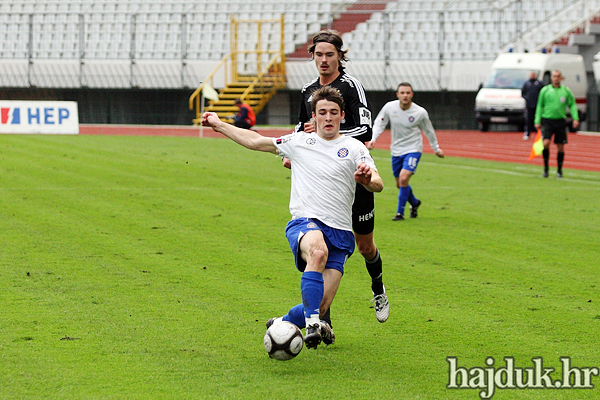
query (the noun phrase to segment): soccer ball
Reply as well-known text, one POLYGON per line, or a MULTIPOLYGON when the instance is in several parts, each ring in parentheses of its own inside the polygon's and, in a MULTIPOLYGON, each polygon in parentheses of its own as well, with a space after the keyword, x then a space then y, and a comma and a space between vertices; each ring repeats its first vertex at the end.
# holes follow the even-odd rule
POLYGON ((268 328, 264 337, 264 346, 270 357, 282 361, 290 360, 299 354, 303 347, 303 338, 301 330, 297 326, 290 322, 284 321, 280 321, 274 323, 268 328))

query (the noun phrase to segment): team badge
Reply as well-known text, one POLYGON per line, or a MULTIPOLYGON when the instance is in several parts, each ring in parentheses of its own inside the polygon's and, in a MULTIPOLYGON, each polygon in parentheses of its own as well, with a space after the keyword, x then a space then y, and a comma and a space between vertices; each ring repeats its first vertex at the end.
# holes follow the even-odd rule
POLYGON ((307 226, 308 229, 313 229, 317 228, 317 226, 314 222, 310 222, 307 226))
POLYGON ((309 145, 315 145, 316 143, 316 139, 314 138, 309 138, 306 140, 306 144, 309 145))
POLYGON ((344 158, 348 156, 349 152, 350 151, 346 148, 342 148, 340 149, 339 149, 337 154, 339 158, 344 158))
POLYGON ((414 116, 410 116, 408 119, 410 123, 414 122, 415 120, 414 116))

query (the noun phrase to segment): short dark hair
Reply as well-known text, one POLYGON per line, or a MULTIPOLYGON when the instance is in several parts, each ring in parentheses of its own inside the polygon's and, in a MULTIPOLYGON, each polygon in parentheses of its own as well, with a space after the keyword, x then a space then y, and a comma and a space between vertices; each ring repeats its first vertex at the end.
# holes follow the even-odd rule
POLYGON ((402 82, 398 85, 397 90, 398 91, 401 86, 410 87, 412 92, 413 91, 414 91, 411 84, 407 82, 402 82))
POLYGON ((239 105, 237 104, 242 104, 242 102, 240 98, 236 98, 234 101, 234 104, 239 105))
POLYGON ((312 44, 308 48, 308 53, 314 56, 314 53, 317 43, 324 42, 334 45, 339 54, 341 55, 340 60, 340 69, 342 66, 342 62, 348 61, 346 55, 349 50, 342 50, 343 44, 343 40, 339 32, 335 30, 322 30, 314 35, 312 39, 312 44))
POLYGON ((312 93, 311 108, 312 112, 316 112, 316 107, 318 102, 322 100, 330 101, 336 103, 340 107, 340 111, 344 111, 345 105, 344 101, 340 92, 336 89, 330 86, 326 85, 316 90, 312 93))

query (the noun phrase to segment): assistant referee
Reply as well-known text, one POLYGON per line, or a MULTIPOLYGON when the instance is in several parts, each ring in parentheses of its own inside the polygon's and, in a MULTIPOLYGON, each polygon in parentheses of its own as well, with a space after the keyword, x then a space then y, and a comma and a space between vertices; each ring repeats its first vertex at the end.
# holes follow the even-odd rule
POLYGON ((557 178, 562 178, 562 167, 565 155, 564 150, 564 146, 567 142, 567 107, 569 108, 575 130, 579 125, 579 117, 575 99, 573 94, 569 88, 560 84, 564 78, 559 70, 553 70, 551 76, 551 85, 547 85, 541 89, 538 100, 535 117, 535 125, 536 129, 542 129, 543 145, 544 171, 543 176, 548 178, 550 152, 549 147, 553 135, 557 149, 557 178))

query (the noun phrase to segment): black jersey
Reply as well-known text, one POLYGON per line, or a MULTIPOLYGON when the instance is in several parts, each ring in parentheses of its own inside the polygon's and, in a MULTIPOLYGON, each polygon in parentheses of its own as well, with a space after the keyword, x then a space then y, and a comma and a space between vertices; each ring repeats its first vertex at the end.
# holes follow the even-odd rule
MULTIPOLYGON (((342 121, 340 129, 340 133, 357 139, 364 143, 371 140, 372 134, 372 125, 371 106, 368 100, 363 86, 357 79, 346 73, 342 70, 340 75, 329 86, 338 89, 344 100, 345 106, 345 117, 342 121)), ((299 122, 294 131, 304 131, 304 123, 310 121, 312 114, 311 107, 312 93, 322 86, 317 78, 304 86, 301 92, 302 96, 302 103, 300 109, 299 122)))

